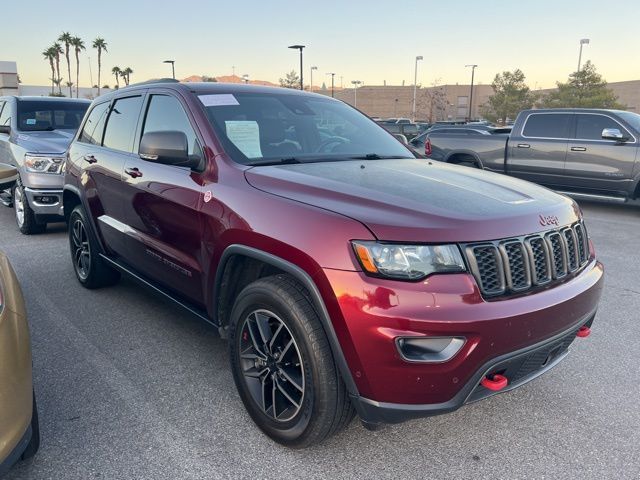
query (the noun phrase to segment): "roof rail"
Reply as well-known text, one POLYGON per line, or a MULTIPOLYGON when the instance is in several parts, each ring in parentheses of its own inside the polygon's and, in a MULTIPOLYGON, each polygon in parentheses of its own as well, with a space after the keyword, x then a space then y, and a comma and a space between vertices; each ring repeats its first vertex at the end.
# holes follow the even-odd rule
POLYGON ((161 83, 181 83, 177 80, 172 78, 161 78, 159 79, 151 79, 146 81, 140 82, 134 84, 128 85, 130 87, 143 85, 161 83))

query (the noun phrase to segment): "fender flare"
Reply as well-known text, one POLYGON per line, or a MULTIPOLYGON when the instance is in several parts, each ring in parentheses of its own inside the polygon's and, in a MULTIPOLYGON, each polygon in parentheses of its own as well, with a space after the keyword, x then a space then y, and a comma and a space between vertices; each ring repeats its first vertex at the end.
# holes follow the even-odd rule
MULTIPOLYGON (((88 225, 91 230, 94 237, 98 243, 101 254, 105 254, 106 251, 101 238, 98 234, 96 226, 87 204, 85 198, 82 194, 79 188, 74 185, 68 184, 65 183, 63 187, 63 203, 64 201, 64 192, 68 191, 72 193, 77 196, 84 210, 88 220, 89 225, 88 225)), ((68 218, 66 210, 64 210, 65 218, 68 218)), ((70 216, 71 212, 68 212, 70 216)), ((64 209, 64 203, 63 206, 64 209)))
POLYGON ((457 151, 452 151, 447 154, 444 159, 444 163, 451 163, 450 158, 456 155, 467 155, 473 157, 478 164, 480 169, 484 170, 484 165, 482 161, 477 154, 478 153, 468 150, 455 150, 457 151))
MULTIPOLYGON (((308 291, 313 305, 318 315, 328 340, 335 362, 350 395, 358 397, 358 390, 344 355, 327 309, 319 290, 309 274, 297 265, 274 255, 258 249, 239 244, 232 244, 223 251, 216 272, 213 301, 217 304, 217 299, 220 293, 220 287, 223 273, 227 262, 232 255, 243 255, 272 265, 290 275, 302 284, 308 291)), ((217 317, 214 321, 219 324, 217 317)))

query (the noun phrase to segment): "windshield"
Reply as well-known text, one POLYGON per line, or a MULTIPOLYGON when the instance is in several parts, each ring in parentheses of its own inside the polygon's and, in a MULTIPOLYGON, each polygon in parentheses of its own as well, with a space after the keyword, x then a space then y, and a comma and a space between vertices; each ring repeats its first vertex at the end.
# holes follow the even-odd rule
POLYGON ((635 113, 623 111, 617 111, 616 113, 626 122, 637 132, 640 133, 640 115, 635 113))
POLYGON ((59 129, 77 130, 89 105, 89 102, 57 101, 42 100, 30 101, 18 101, 17 106, 18 130, 25 131, 45 131, 59 129))
POLYGON ((414 158, 409 150, 370 119, 342 102, 313 96, 282 93, 256 93, 200 95, 200 99, 205 106, 210 122, 223 143, 226 150, 234 160, 247 165, 255 165, 286 161, 291 162, 334 161, 358 158, 366 159, 381 158, 414 158))

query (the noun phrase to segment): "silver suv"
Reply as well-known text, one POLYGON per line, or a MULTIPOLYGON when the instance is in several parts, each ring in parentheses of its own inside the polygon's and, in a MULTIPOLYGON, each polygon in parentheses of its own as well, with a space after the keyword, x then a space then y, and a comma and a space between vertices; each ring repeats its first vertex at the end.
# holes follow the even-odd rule
POLYGON ((44 232, 47 222, 64 221, 62 196, 63 174, 66 151, 90 103, 89 100, 47 97, 12 97, 0 97, 0 164, 12 165, 18 169, 18 176, 10 183, 3 181, 0 193, 0 201, 7 206, 14 206, 17 226, 24 235, 44 232))

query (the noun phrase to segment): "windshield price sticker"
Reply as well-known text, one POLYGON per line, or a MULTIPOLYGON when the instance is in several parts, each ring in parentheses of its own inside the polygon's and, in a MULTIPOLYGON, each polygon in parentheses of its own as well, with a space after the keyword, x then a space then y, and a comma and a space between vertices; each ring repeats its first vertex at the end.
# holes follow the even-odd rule
POLYGON ((227 136, 232 143, 248 158, 255 158, 262 157, 260 143, 259 124, 255 121, 225 121, 226 131, 227 136))
POLYGON ((207 107, 214 106, 234 106, 239 104, 236 98, 231 94, 208 94, 206 95, 199 95, 198 99, 199 98, 203 105, 207 107))

